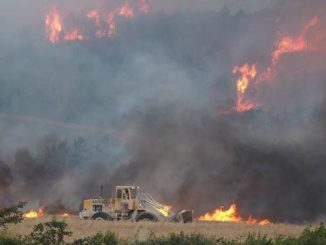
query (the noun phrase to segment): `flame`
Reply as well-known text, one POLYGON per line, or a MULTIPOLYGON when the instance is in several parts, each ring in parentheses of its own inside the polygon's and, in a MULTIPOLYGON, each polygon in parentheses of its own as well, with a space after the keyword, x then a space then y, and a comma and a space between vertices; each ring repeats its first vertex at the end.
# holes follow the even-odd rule
MULTIPOLYGON (((308 31, 312 28, 319 24, 319 17, 315 15, 302 29, 302 30, 298 36, 283 36, 276 42, 275 46, 275 50, 271 53, 272 61, 272 65, 266 69, 266 71, 262 73, 260 77, 260 81, 270 81, 275 78, 277 74, 277 70, 276 68, 282 55, 290 53, 304 52, 305 51, 313 50, 313 46, 309 45, 306 37, 308 31)), ((321 35, 317 35, 317 38, 321 35)))
POLYGON ((309 47, 306 38, 306 34, 310 28, 311 28, 315 26, 319 23, 319 17, 315 16, 304 26, 300 34, 296 37, 286 36, 281 38, 276 44, 276 49, 273 51, 272 56, 273 65, 275 65, 278 63, 280 56, 287 53, 291 53, 304 51, 309 49, 309 47))
POLYGON ((232 204, 230 208, 226 210, 222 207, 216 209, 216 210, 211 213, 206 213, 206 214, 199 217, 199 221, 211 221, 230 222, 243 223, 252 224, 256 224, 263 225, 270 224, 270 221, 267 219, 259 220, 255 219, 251 216, 247 219, 249 220, 244 220, 238 213, 237 207, 236 204, 232 204))
POLYGON ((150 9, 150 4, 151 0, 135 0, 137 1, 139 6, 139 10, 144 13, 148 13, 150 9))
POLYGON ((156 208, 158 211, 159 212, 165 217, 168 217, 171 209, 172 209, 172 206, 168 205, 163 205, 163 208, 156 208))
POLYGON ((100 13, 98 9, 93 9, 87 13, 87 18, 92 19, 95 21, 96 31, 96 36, 97 38, 101 38, 106 36, 106 30, 102 28, 101 23, 101 18, 100 13))
POLYGON ((109 30, 108 37, 114 36, 113 35, 116 31, 116 25, 114 20, 115 18, 115 11, 113 11, 109 13, 106 19, 106 21, 109 27, 109 30))
POLYGON ((100 16, 99 11, 98 9, 94 9, 92 10, 87 13, 87 17, 91 19, 94 19, 97 27, 98 26, 100 25, 100 16))
POLYGON ((119 12, 119 15, 127 18, 131 18, 134 17, 134 11, 127 2, 124 6, 122 6, 119 12))
MULTIPOLYGON (((151 0, 132 0, 135 2, 132 4, 126 0, 124 4, 119 7, 109 10, 105 10, 101 11, 97 9, 92 9, 86 12, 86 16, 80 17, 81 19, 86 18, 86 19, 94 21, 96 30, 95 38, 112 37, 116 32, 116 24, 115 20, 118 15, 122 18, 134 18, 136 13, 148 13, 150 8, 150 4, 151 0)), ((83 31, 83 28, 76 26, 73 28, 67 29, 64 24, 65 22, 65 16, 61 15, 57 10, 56 5, 50 9, 49 13, 45 16, 45 23, 47 35, 48 40, 52 43, 55 44, 61 41, 83 41, 93 37, 89 35, 85 35, 85 31, 83 31)))
POLYGON ((57 10, 55 6, 53 7, 52 7, 50 11, 46 16, 45 22, 47 34, 47 36, 50 42, 54 44, 58 42, 60 38, 60 33, 61 33, 63 29, 62 20, 60 15, 57 10))
POLYGON ((321 46, 317 44, 322 42, 325 36, 322 32, 316 34, 314 39, 308 42, 307 37, 307 33, 311 28, 316 27, 319 23, 319 17, 315 15, 308 23, 304 25, 300 33, 296 36, 292 36, 286 35, 281 37, 275 44, 275 48, 271 54, 271 66, 267 67, 262 73, 258 74, 257 69, 257 65, 251 65, 247 63, 240 67, 236 66, 233 69, 232 73, 242 75, 236 81, 236 95, 235 110, 238 112, 243 112, 248 111, 254 109, 258 107, 257 103, 253 103, 248 94, 248 89, 251 83, 254 85, 255 91, 259 90, 259 85, 264 81, 272 81, 277 75, 277 68, 280 59, 282 55, 290 53, 295 53, 299 52, 312 51, 316 50, 316 48, 321 46))
POLYGON ((69 217, 71 215, 69 213, 66 213, 62 214, 62 217, 69 217))
POLYGON ((236 82, 237 99, 236 100, 236 111, 238 112, 242 112, 250 110, 255 108, 256 106, 248 101, 245 100, 245 95, 249 85, 252 80, 256 77, 257 73, 256 65, 253 65, 245 64, 241 67, 234 67, 233 72, 231 73, 236 74, 240 72, 241 76, 236 82))
POLYGON ((79 29, 77 28, 72 29, 69 33, 68 31, 65 35, 64 40, 69 41, 82 41, 86 39, 81 33, 79 29))
POLYGON ((39 218, 44 216, 45 215, 44 208, 40 208, 38 211, 32 210, 29 211, 23 214, 23 217, 26 218, 39 218))

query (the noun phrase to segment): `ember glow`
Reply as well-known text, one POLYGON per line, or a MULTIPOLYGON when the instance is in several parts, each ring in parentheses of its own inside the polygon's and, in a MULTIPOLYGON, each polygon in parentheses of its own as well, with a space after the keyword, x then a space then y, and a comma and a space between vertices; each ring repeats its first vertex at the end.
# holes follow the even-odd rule
POLYGON ((255 219, 254 218, 250 216, 247 220, 243 219, 238 213, 238 210, 236 204, 232 204, 230 208, 226 210, 222 207, 218 208, 214 211, 211 213, 207 213, 204 215, 199 217, 198 221, 206 221, 227 222, 232 222, 241 223, 256 224, 263 225, 270 224, 270 221, 266 219, 261 220, 255 219))
POLYGON ((82 41, 86 40, 90 38, 109 38, 113 36, 116 32, 116 19, 117 17, 130 19, 135 17, 136 13, 148 13, 150 8, 150 1, 142 0, 135 0, 132 2, 126 2, 120 6, 116 8, 110 9, 105 9, 101 10, 96 8, 88 10, 84 16, 78 16, 78 19, 82 21, 88 21, 92 22, 96 30, 94 37, 85 30, 85 27, 78 26, 70 27, 68 28, 66 24, 66 17, 69 15, 58 11, 57 6, 53 6, 48 13, 45 18, 45 22, 47 37, 50 42, 54 44, 61 42, 82 41))

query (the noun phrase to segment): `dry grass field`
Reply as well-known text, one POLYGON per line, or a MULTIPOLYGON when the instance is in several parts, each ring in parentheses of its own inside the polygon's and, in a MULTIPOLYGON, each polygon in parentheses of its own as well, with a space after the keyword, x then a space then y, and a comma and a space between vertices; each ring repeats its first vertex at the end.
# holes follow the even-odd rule
MULTIPOLYGON (((132 240, 136 238, 140 240, 145 240, 149 237, 155 235, 156 237, 160 236, 164 236, 174 232, 178 233, 182 231, 187 234, 195 232, 204 234, 210 236, 223 237, 227 239, 234 239, 243 237, 250 233, 257 233, 264 234, 271 238, 272 238, 282 235, 294 237, 298 237, 302 231, 307 227, 303 225, 276 224, 264 225, 266 226, 231 223, 215 223, 195 222, 191 224, 161 223, 143 223, 121 222, 97 221, 80 220, 78 217, 70 216, 72 217, 57 217, 58 220, 64 220, 68 224, 69 230, 73 232, 73 236, 66 241, 71 241, 75 239, 82 238, 93 235, 99 232, 111 231, 117 234, 121 238, 132 240)), ((28 234, 37 223, 46 222, 52 219, 52 216, 48 216, 43 218, 31 219, 26 219, 20 224, 9 227, 9 232, 13 234, 24 235, 28 234)))

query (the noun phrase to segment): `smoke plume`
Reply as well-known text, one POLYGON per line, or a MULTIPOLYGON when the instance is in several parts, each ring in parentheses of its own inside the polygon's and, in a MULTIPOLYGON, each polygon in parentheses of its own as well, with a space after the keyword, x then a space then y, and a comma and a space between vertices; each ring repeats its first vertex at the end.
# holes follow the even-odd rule
POLYGON ((149 10, 142 8, 139 1, 133 1, 134 17, 127 17, 116 11, 113 25, 108 27, 103 17, 97 26, 96 20, 85 17, 91 8, 107 10, 118 7, 108 1, 59 1, 48 4, 35 0, 33 5, 28 1, 5 1, 0 3, 0 9, 6 10, 0 17, 0 197, 0 207, 25 199, 32 205, 44 206, 49 213, 63 210, 78 212, 82 198, 99 195, 99 186, 104 184, 107 196, 115 185, 136 184, 159 200, 180 209, 189 208, 198 216, 219 206, 236 203, 242 215, 269 219, 273 222, 307 222, 316 220, 326 214, 325 152, 323 147, 326 143, 325 111, 326 5, 324 0, 245 1, 225 1, 218 4, 214 1, 148 1, 151 5, 149 10), (46 16, 55 3, 57 12, 64 14, 65 26, 78 26, 85 36, 85 40, 66 41, 63 31, 57 42, 51 42, 48 29, 44 25, 46 16), (257 66, 256 80, 247 79, 250 83, 241 95, 237 90, 237 80, 242 76, 232 70, 247 63, 257 66), (254 105, 250 110, 235 110, 240 96, 254 105), (283 50, 277 61, 272 56, 277 48, 283 50), (103 24, 103 37, 98 32, 103 24), (110 34, 114 23, 115 33, 110 34))

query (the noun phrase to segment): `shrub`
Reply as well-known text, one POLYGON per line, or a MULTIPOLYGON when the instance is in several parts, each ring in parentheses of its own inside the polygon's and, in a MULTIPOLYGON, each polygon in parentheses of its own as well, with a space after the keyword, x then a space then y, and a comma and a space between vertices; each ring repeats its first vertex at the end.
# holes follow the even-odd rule
POLYGON ((104 237, 103 241, 105 245, 118 245, 118 240, 115 234, 115 233, 108 231, 110 232, 107 232, 104 236, 104 237))
POLYGON ((110 232, 106 232, 104 236, 103 233, 97 233, 95 236, 77 240, 70 244, 73 245, 118 245, 119 243, 115 233, 110 232))
POLYGON ((15 224, 20 223, 23 219, 23 214, 21 210, 26 204, 26 202, 21 202, 14 206, 7 208, 0 209, 0 230, 1 228, 5 229, 6 228, 8 224, 15 224))
POLYGON ((21 239, 19 238, 21 237, 13 237, 9 235, 4 233, 0 233, 0 244, 3 245, 23 245, 23 243, 21 239))
POLYGON ((182 232, 178 234, 173 233, 171 234, 167 237, 155 238, 156 237, 151 238, 147 241, 142 242, 136 241, 133 243, 136 245, 212 245, 217 244, 217 240, 213 238, 208 238, 201 234, 194 233, 189 235, 187 235, 182 232))
POLYGON ((263 236, 259 234, 257 235, 253 234, 249 234, 247 237, 247 238, 244 243, 244 245, 272 245, 273 243, 271 239, 269 239, 265 236, 263 236))
POLYGON ((63 221, 58 221, 54 219, 49 222, 43 223, 38 224, 34 226, 33 230, 29 236, 25 237, 25 244, 32 245, 38 245, 42 244, 47 245, 60 245, 65 244, 64 240, 65 236, 70 236, 73 234, 65 229, 67 229, 67 224, 63 221))
POLYGON ((322 224, 321 223, 320 227, 315 229, 316 230, 312 230, 309 228, 305 229, 301 235, 298 239, 297 244, 300 245, 325 245, 326 243, 326 230, 324 225, 322 224))

